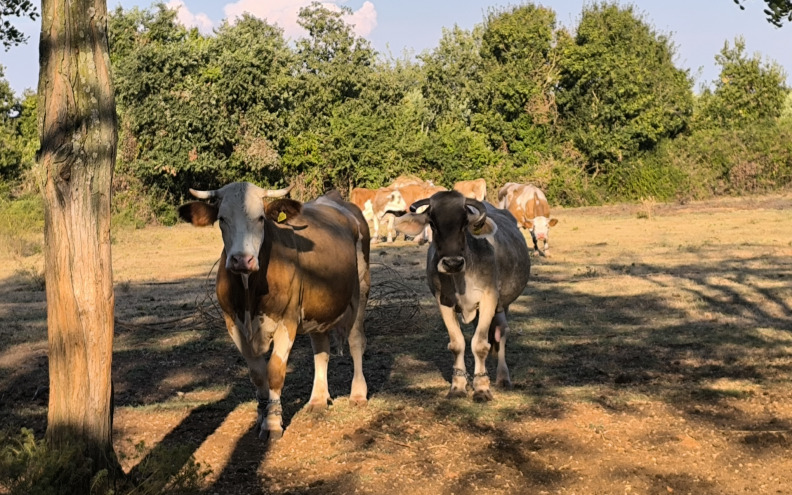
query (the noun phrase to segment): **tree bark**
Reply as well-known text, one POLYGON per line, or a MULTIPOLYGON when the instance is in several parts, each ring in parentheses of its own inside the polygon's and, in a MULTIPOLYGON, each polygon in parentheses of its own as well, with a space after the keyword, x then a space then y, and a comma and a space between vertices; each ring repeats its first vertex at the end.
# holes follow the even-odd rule
POLYGON ((45 269, 49 357, 49 405, 46 437, 54 448, 77 444, 84 445, 86 454, 94 461, 92 470, 117 467, 112 444, 112 389, 111 372, 114 319, 114 295, 112 281, 110 230, 111 183, 116 154, 117 123, 108 49, 106 0, 43 0, 40 45, 39 105, 38 110, 40 141, 38 175, 45 202, 45 269))

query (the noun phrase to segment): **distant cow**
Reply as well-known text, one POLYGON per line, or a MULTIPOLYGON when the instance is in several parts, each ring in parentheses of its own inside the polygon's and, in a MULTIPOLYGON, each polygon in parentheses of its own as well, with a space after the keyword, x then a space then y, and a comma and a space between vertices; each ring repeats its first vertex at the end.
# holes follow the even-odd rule
POLYGON ((247 362, 251 379, 257 391, 260 437, 275 440, 283 435, 281 397, 289 354, 297 334, 309 333, 314 354, 314 379, 309 409, 325 409, 330 399, 327 378, 331 330, 347 337, 354 366, 350 402, 358 404, 366 403, 367 387, 361 366, 365 343, 363 320, 370 287, 368 226, 358 208, 346 202, 334 191, 305 204, 289 199, 277 199, 267 204, 266 198, 284 195, 287 190, 269 191, 248 183, 233 183, 212 191, 190 191, 196 198, 217 200, 216 204, 192 202, 179 207, 180 218, 197 226, 208 226, 219 220, 224 246, 217 276, 216 292, 229 334, 247 362), (273 345, 269 362, 264 356, 273 345))
POLYGON ((491 400, 490 381, 485 364, 487 353, 497 351, 498 359, 496 385, 511 387, 511 382, 505 358, 506 339, 508 332, 507 318, 509 305, 520 295, 527 284, 530 272, 530 257, 525 241, 509 211, 496 209, 488 203, 466 198, 456 191, 437 193, 410 206, 411 213, 401 216, 396 225, 403 231, 417 234, 429 223, 433 231, 433 240, 428 249, 426 271, 429 288, 435 297, 450 338, 449 348, 454 356, 450 390, 447 397, 466 396, 467 374, 464 357, 465 343, 457 315, 466 323, 476 320, 476 330, 470 342, 475 364, 473 379, 474 400, 491 400), (427 207, 423 213, 414 213, 423 207, 427 207))
POLYGON ((460 192, 463 196, 481 201, 485 201, 486 199, 487 187, 485 179, 480 178, 478 179, 456 182, 453 187, 453 190, 460 192))
POLYGON ((401 211, 405 210, 407 206, 398 190, 389 187, 375 190, 363 188, 354 188, 350 194, 350 201, 360 208, 366 220, 372 224, 371 240, 373 244, 380 241, 380 227, 383 221, 387 221, 385 231, 387 242, 393 242, 395 235, 396 235, 393 224, 393 215, 387 215, 389 218, 385 219, 389 208, 395 211, 401 211))
POLYGON ((550 211, 549 204, 544 194, 538 187, 528 184, 506 183, 498 192, 499 208, 508 209, 517 220, 519 226, 529 231, 534 245, 534 251, 544 256, 549 256, 549 228, 557 224, 558 220, 550 217, 550 211), (539 249, 539 241, 543 242, 542 250, 539 249))
POLYGON ((394 188, 400 188, 409 185, 416 185, 414 184, 423 185, 434 185, 429 181, 425 181, 417 177, 408 175, 403 175, 398 177, 393 181, 389 187, 394 188))
MULTIPOLYGON (((437 192, 446 191, 446 187, 436 186, 430 183, 424 183, 420 184, 411 184, 398 188, 405 205, 398 210, 394 203, 387 205, 388 211, 398 214, 407 212, 407 206, 419 201, 430 197, 437 192)), ((423 232, 419 232, 415 239, 420 245, 427 241, 431 241, 431 231, 427 225, 423 232)), ((398 229, 398 221, 397 223, 397 231, 398 229)), ((414 234, 406 234, 409 235, 416 235, 414 234)))

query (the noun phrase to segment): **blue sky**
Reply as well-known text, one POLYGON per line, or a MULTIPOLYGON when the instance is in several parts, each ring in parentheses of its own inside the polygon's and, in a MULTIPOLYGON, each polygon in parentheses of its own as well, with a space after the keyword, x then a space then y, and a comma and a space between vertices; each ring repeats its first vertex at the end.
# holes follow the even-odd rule
MULTIPOLYGON (((657 31, 669 34, 677 47, 677 67, 690 69, 698 88, 701 83, 709 83, 717 77, 718 71, 714 57, 728 40, 731 44, 736 36, 744 36, 749 54, 757 52, 764 58, 779 63, 787 73, 788 84, 792 84, 792 23, 779 29, 766 22, 762 11, 765 4, 760 0, 746 0, 746 10, 742 11, 730 0, 641 0, 630 2, 657 31)), ((413 55, 436 46, 444 27, 458 26, 468 29, 481 22, 488 9, 508 6, 520 2, 479 0, 332 0, 324 3, 347 6, 355 12, 349 22, 355 23, 358 34, 369 39, 379 52, 399 56, 405 53, 413 55)), ((311 0, 241 0, 229 1, 203 0, 169 0, 172 5, 180 5, 180 17, 184 23, 195 25, 207 33, 224 18, 232 18, 244 10, 279 24, 290 37, 300 36, 294 21, 298 7, 309 4, 311 0)), ((5 76, 14 91, 20 95, 24 89, 37 87, 38 67, 37 41, 39 28, 38 22, 19 21, 15 24, 30 36, 30 43, 0 53, 0 64, 5 65, 5 76)), ((559 24, 572 28, 576 25, 584 4, 591 3, 583 0, 546 0, 533 2, 555 10, 559 24)), ((108 7, 112 9, 119 4, 125 8, 150 6, 152 2, 135 0, 108 0, 108 7)))

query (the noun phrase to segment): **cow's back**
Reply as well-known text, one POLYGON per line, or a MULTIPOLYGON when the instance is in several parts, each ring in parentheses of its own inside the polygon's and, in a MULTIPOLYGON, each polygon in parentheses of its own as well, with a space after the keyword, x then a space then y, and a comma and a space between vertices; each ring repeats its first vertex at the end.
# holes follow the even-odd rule
POLYGON ((406 204, 407 208, 412 204, 417 201, 428 198, 437 192, 446 191, 446 187, 422 184, 411 184, 400 188, 398 190, 401 194, 406 204))

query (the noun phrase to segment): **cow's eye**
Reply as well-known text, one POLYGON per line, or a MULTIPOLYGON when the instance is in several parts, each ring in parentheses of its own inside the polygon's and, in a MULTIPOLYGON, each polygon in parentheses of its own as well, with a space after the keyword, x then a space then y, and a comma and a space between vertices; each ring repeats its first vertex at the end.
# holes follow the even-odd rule
POLYGON ((265 216, 263 215, 261 215, 258 220, 260 221, 258 222, 264 223, 265 219, 265 216))

